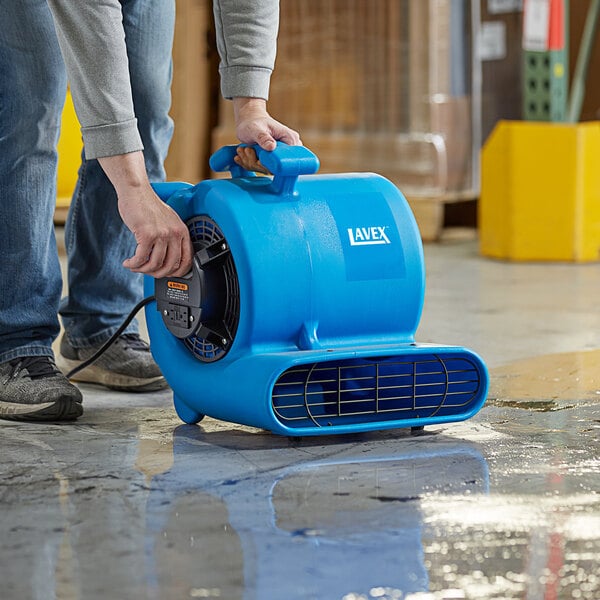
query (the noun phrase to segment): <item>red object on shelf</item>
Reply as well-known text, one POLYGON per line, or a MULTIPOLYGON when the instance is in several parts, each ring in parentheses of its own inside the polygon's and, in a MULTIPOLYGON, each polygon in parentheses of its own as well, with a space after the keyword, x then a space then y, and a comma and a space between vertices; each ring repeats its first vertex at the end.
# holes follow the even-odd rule
POLYGON ((565 4, 564 0, 550 0, 549 34, 548 39, 548 50, 563 50, 565 46, 565 4))

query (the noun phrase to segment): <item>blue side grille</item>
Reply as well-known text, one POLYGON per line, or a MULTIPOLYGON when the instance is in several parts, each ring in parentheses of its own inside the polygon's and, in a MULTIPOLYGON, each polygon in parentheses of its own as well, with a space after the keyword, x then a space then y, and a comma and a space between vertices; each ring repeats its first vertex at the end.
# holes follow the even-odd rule
POLYGON ((423 354, 416 360, 408 360, 404 357, 364 359, 351 359, 302 365, 288 369, 276 381, 272 394, 272 405, 275 414, 282 424, 295 428, 321 426, 336 426, 352 424, 467 414, 477 400, 482 384, 479 371, 474 363, 462 356, 423 354))

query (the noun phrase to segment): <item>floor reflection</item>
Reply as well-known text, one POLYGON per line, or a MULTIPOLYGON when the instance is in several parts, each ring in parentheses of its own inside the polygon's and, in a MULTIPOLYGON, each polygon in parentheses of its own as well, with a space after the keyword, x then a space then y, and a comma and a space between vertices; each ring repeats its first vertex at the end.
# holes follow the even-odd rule
POLYGON ((490 486, 486 461, 474 445, 440 438, 431 443, 382 444, 319 446, 308 444, 304 453, 272 436, 257 437, 279 445, 279 466, 259 462, 265 450, 252 433, 234 437, 205 432, 196 427, 179 426, 173 434, 173 466, 151 478, 146 510, 146 568, 150 597, 212 597, 268 600, 272 598, 340 598, 369 593, 374 588, 388 588, 407 593, 427 591, 429 586, 421 539, 423 523, 420 504, 425 495, 486 494, 490 486))

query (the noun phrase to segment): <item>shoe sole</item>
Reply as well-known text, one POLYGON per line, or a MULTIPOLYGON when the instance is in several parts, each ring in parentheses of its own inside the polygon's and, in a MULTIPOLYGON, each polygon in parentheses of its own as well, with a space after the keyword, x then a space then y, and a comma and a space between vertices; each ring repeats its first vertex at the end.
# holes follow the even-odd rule
POLYGON ((74 421, 83 414, 83 407, 80 403, 68 398, 64 398, 55 401, 32 405, 0 401, 0 418, 7 420, 26 421, 42 421, 46 422, 57 421, 74 421))
MULTIPOLYGON (((168 384, 162 375, 150 378, 138 378, 108 371, 92 364, 74 375, 70 380, 80 383, 97 384, 112 390, 130 392, 150 392, 163 390, 168 388, 168 384)), ((67 373, 80 365, 82 361, 74 361, 61 356, 57 358, 56 363, 63 373, 67 373)))

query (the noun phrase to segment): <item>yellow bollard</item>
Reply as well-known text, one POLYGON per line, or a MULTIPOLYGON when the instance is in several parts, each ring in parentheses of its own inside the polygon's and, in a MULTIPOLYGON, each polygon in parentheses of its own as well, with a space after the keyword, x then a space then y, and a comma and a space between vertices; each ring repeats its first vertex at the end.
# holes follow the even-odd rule
POLYGON ((573 124, 515 121, 500 121, 482 149, 481 193, 479 203, 480 254, 490 257, 519 261, 560 261, 587 262, 600 260, 600 121, 573 124))
POLYGON ((58 144, 57 202, 56 203, 57 209, 67 209, 70 203, 72 194, 76 183, 78 170, 81 160, 82 142, 79 123, 76 116, 70 93, 68 93, 63 111, 61 129, 61 133, 58 144))

